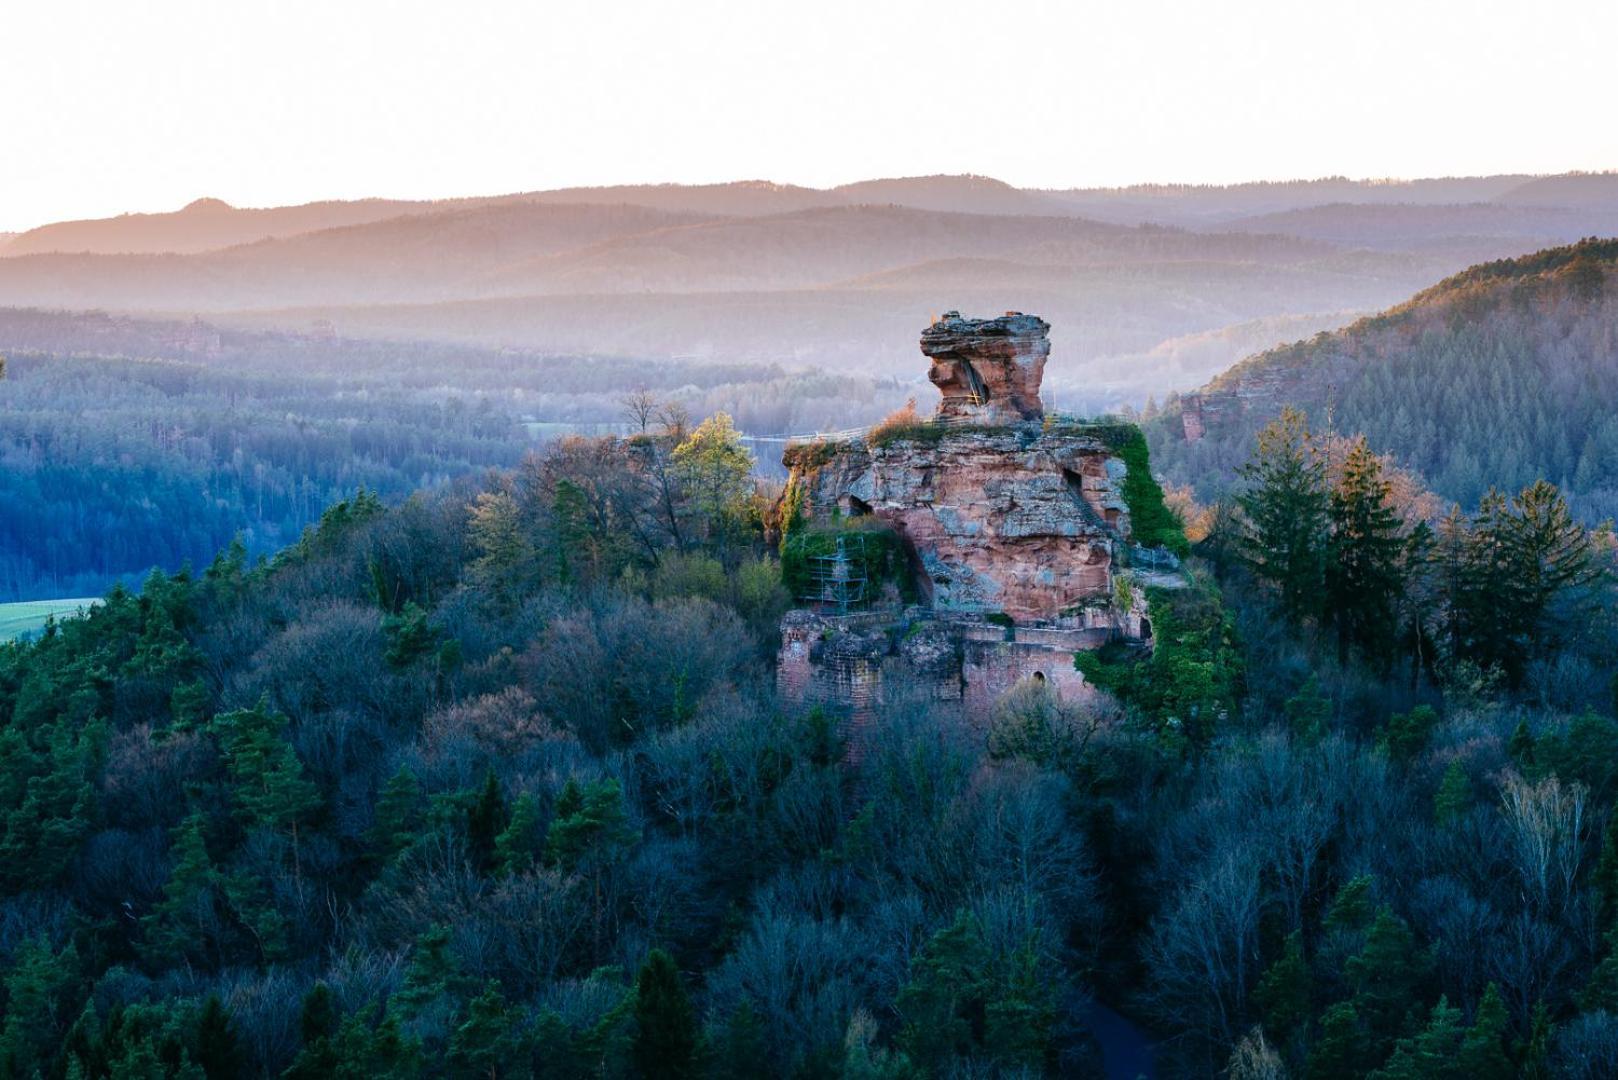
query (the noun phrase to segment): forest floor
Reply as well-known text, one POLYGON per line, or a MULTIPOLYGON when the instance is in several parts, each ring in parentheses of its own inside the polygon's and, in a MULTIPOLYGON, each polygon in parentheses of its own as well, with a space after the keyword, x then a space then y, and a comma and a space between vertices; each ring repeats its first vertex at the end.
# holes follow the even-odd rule
POLYGON ((99 598, 75 598, 67 599, 17 602, 0 604, 0 643, 7 642, 36 631, 44 626, 48 618, 52 616, 59 618, 75 615, 102 602, 99 598))

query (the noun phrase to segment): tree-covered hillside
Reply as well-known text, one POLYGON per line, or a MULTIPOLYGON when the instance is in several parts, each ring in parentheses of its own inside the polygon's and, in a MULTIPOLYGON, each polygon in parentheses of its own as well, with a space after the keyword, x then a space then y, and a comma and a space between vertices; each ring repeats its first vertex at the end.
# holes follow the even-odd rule
POLYGON ((1384 314, 1245 361, 1198 392, 1170 402, 1149 427, 1156 467, 1176 481, 1193 483, 1206 498, 1226 488, 1257 430, 1288 404, 1304 410, 1316 428, 1366 435, 1374 448, 1419 471, 1439 494, 1470 506, 1490 486, 1513 491, 1543 477, 1561 486, 1580 517, 1592 521, 1618 514, 1618 240, 1588 241, 1518 259, 1484 264, 1452 277, 1384 314), (1199 425, 1204 431, 1195 442, 1185 437, 1199 425))
POLYGON ((1147 585, 1157 647, 1105 649, 1078 662, 1111 701, 1060 701, 1041 680, 1017 685, 980 721, 895 677, 851 756, 838 715, 778 702, 770 663, 786 595, 746 453, 725 416, 688 428, 676 409, 630 438, 570 439, 471 490, 438 488, 388 509, 369 491, 336 503, 297 543, 258 565, 234 546, 199 573, 158 574, 29 643, 0 646, 0 1076, 47 1079, 282 1077, 861 1077, 1100 1075, 1089 996, 1124 1010, 1155 1036, 1163 1076, 1600 1077, 1618 1045, 1618 763, 1611 538, 1579 528, 1546 484, 1454 517, 1436 534, 1396 512, 1377 458, 1361 445, 1336 464, 1295 415, 1258 443, 1241 507, 1202 537, 1183 589, 1147 585))

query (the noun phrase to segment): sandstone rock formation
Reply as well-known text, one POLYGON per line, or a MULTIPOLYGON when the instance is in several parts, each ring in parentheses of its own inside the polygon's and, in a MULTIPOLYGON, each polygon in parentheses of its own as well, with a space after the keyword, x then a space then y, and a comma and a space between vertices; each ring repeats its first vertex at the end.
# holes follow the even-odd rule
POLYGON ((1045 418, 1038 393, 1049 346, 1045 321, 1016 313, 981 321, 951 313, 922 333, 921 350, 932 360, 931 378, 944 396, 932 421, 881 424, 863 437, 788 447, 789 480, 777 512, 786 536, 782 550, 835 550, 840 561, 856 536, 882 530, 885 550, 902 549, 910 577, 899 592, 920 603, 873 603, 869 593, 852 610, 843 595, 814 591, 783 622, 777 682, 786 701, 827 701, 848 710, 854 736, 871 719, 890 682, 962 704, 970 716, 986 716, 1000 695, 1021 680, 1040 680, 1065 698, 1092 692, 1074 666, 1074 654, 1120 639, 1147 645, 1152 635, 1143 591, 1119 564, 1134 553, 1130 510, 1124 496, 1128 465, 1115 448, 1140 439, 1129 425, 1045 418))
POLYGON ((938 419, 961 419, 987 424, 1001 424, 1040 419, 1044 412, 1039 393, 1043 372, 1050 350, 1049 325, 1038 317, 1012 312, 993 319, 968 319, 953 310, 921 333, 920 350, 933 361, 928 377, 943 394, 937 410, 938 419))
POLYGON ((1129 515, 1119 489, 1126 468, 1098 434, 1081 428, 1035 428, 939 430, 927 438, 853 441, 830 449, 820 466, 799 462, 788 483, 799 513, 809 522, 871 515, 897 531, 915 558, 921 597, 937 611, 1005 614, 1017 622, 1051 622, 1110 604, 1115 544, 1129 540, 1129 515))

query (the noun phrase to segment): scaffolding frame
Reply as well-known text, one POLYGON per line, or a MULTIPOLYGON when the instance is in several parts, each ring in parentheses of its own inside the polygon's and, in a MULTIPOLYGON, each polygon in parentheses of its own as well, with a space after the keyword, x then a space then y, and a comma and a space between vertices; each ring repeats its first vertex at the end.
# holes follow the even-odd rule
POLYGON ((846 534, 836 536, 836 549, 832 554, 811 556, 808 561, 812 593, 800 598, 803 602, 814 605, 822 610, 833 610, 840 614, 847 614, 850 609, 864 604, 867 599, 868 578, 863 569, 867 564, 864 534, 856 533, 852 537, 858 541, 858 562, 851 556, 847 542, 851 537, 846 534))

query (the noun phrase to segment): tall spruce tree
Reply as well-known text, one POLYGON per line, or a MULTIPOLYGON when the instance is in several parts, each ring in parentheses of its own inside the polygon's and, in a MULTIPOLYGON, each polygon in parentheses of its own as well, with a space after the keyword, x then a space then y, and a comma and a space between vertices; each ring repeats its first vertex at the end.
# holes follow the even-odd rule
POLYGON ((1326 576, 1328 617, 1336 629, 1339 661, 1347 662, 1351 646, 1359 648, 1366 657, 1384 667, 1390 661, 1396 641, 1398 602, 1402 584, 1402 556, 1406 547, 1400 536, 1401 523, 1389 500, 1391 485, 1383 475, 1381 462, 1361 436, 1351 447, 1329 501, 1331 536, 1326 576))
POLYGON ((639 1075, 654 1080, 678 1080, 695 1075, 698 1028, 695 1014, 674 961, 665 950, 653 949, 638 973, 635 991, 636 1032, 633 1055, 639 1075))
POLYGON ((1301 412, 1289 408, 1259 433, 1254 457, 1238 471, 1246 486, 1237 499, 1244 518, 1243 548, 1245 559, 1254 574, 1274 591, 1281 612, 1296 626, 1320 616, 1324 595, 1327 531, 1330 502, 1326 481, 1326 462, 1301 412))

